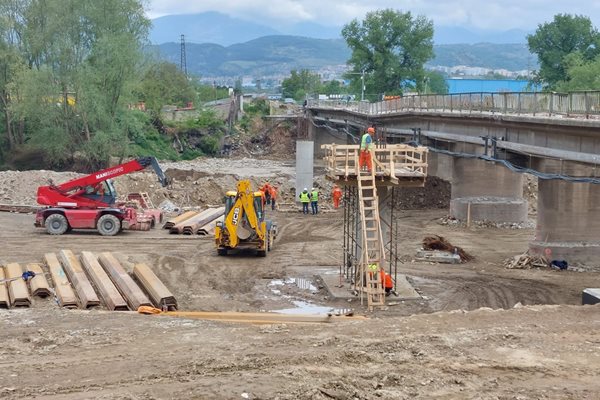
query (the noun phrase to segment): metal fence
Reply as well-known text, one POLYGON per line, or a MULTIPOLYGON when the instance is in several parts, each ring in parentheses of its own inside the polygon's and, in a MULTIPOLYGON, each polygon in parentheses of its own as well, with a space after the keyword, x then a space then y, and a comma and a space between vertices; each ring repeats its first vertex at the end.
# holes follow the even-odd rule
POLYGON ((510 92, 498 93, 484 92, 438 95, 411 95, 373 103, 338 100, 309 100, 307 107, 342 109, 368 115, 377 115, 409 111, 430 111, 460 113, 515 114, 540 115, 544 116, 563 115, 569 117, 583 117, 588 118, 600 116, 600 91, 584 91, 580 92, 561 93, 551 92, 510 92))

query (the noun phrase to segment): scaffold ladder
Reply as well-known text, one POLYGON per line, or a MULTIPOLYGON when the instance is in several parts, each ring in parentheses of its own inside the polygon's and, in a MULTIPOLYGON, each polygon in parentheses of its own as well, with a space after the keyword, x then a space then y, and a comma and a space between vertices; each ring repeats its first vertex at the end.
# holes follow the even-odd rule
POLYGON ((368 310, 373 310, 373 307, 385 305, 385 291, 380 276, 385 259, 385 253, 383 249, 383 244, 380 220, 375 171, 376 166, 374 162, 371 172, 364 171, 360 171, 357 175, 359 202, 359 209, 361 221, 362 235, 362 255, 360 265, 360 273, 359 282, 362 282, 360 289, 362 293, 366 293, 368 310))

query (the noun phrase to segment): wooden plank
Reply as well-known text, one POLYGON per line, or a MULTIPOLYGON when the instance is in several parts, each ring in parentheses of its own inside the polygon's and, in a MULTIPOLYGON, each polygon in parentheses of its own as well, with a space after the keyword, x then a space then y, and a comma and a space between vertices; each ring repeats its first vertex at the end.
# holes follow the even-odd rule
MULTIPOLYGON (((9 308, 10 306, 10 301, 8 291, 8 282, 4 282, 0 283, 0 308, 9 308)), ((0 281, 2 281, 6 278, 5 274, 4 269, 1 265, 0 268, 0 281)))
POLYGON ((152 303, 128 274, 116 258, 109 252, 104 252, 99 256, 98 260, 126 301, 130 309, 136 310, 141 306, 152 306, 152 303))
POLYGON ((81 261, 85 271, 97 289, 103 302, 108 309, 112 311, 126 311, 129 309, 127 303, 98 261, 96 257, 92 252, 86 251, 81 251, 81 261))
POLYGON ((88 279, 78 258, 74 255, 72 251, 63 249, 59 251, 58 257, 63 266, 64 269, 76 292, 79 302, 80 308, 86 309, 100 305, 99 299, 88 279))
POLYGON ((61 307, 73 308, 77 308, 78 304, 77 298, 73 289, 55 253, 45 253, 44 258, 45 262, 48 267, 53 282, 56 295, 58 302, 61 307))
POLYGON ((270 312, 260 313, 226 312, 203 312, 199 311, 191 312, 174 311, 172 312, 165 312, 158 315, 162 315, 196 319, 211 320, 216 320, 226 322, 237 322, 261 324, 284 323, 326 323, 332 321, 332 317, 326 314, 322 315, 288 314, 282 314, 270 312))
POLYGON ((169 229, 175 225, 183 221, 196 215, 198 213, 195 211, 187 211, 176 217, 168 219, 164 225, 163 224, 163 229, 169 229))
POLYGON ((143 264, 135 264, 133 270, 133 275, 147 294, 149 295, 155 307, 157 307, 163 310, 177 310, 177 301, 171 292, 147 265, 142 263, 143 264))
POLYGON ((31 263, 26 266, 27 270, 31 271, 35 273, 35 277, 31 278, 29 282, 30 287, 32 296, 35 296, 44 298, 49 296, 53 293, 51 292, 49 283, 45 276, 44 272, 41 265, 36 263, 31 263))
POLYGON ((21 277, 23 273, 22 267, 17 263, 10 263, 5 266, 5 271, 6 279, 20 278, 9 282, 8 289, 9 298, 11 307, 30 307, 31 303, 31 297, 28 290, 26 282, 21 277))

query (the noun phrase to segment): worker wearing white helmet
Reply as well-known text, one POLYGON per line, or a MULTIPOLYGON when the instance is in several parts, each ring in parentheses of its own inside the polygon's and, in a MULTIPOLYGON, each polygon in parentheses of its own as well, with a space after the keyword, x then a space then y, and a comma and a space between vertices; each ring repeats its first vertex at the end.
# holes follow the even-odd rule
POLYGON ((313 187, 311 190, 311 195, 310 195, 312 214, 314 215, 318 214, 318 190, 317 190, 313 187))
POLYGON ((302 192, 300 193, 299 198, 303 208, 303 214, 308 214, 308 205, 310 201, 310 196, 307 188, 304 188, 302 192))

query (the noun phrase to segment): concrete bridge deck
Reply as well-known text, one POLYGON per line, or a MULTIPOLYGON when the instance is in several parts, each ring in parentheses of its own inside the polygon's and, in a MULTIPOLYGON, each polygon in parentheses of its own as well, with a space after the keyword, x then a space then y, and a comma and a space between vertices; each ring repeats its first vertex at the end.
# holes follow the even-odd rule
MULTIPOLYGON (((409 142, 429 148, 428 174, 448 180, 452 185, 451 216, 465 220, 469 211, 472 219, 485 219, 496 222, 522 222, 528 220, 527 203, 523 196, 523 172, 535 174, 539 177, 536 234, 529 246, 531 252, 541 254, 553 259, 564 259, 571 263, 583 263, 600 267, 600 134, 600 92, 567 96, 502 94, 488 100, 484 95, 463 97, 461 101, 450 103, 430 98, 397 100, 393 102, 357 103, 310 101, 305 111, 309 140, 314 140, 316 157, 326 156, 326 149, 319 146, 325 144, 353 145, 367 126, 376 126, 376 142, 383 146, 409 142)), ((350 179, 345 170, 333 169, 336 179, 350 179)), ((402 176, 401 171, 395 172, 396 177, 402 176)))

